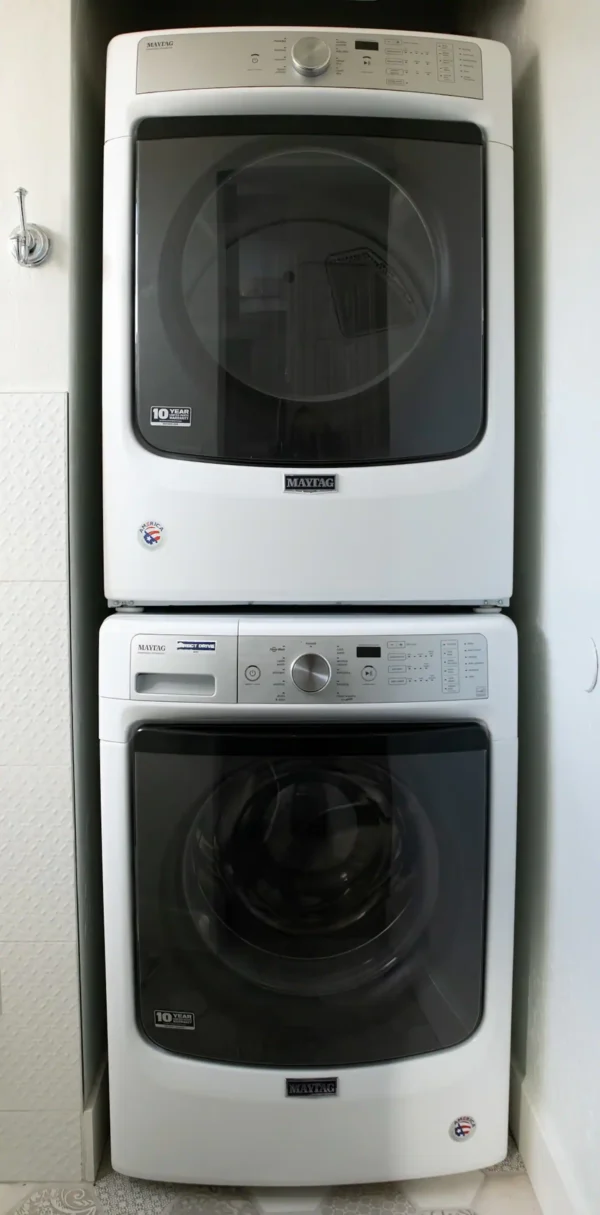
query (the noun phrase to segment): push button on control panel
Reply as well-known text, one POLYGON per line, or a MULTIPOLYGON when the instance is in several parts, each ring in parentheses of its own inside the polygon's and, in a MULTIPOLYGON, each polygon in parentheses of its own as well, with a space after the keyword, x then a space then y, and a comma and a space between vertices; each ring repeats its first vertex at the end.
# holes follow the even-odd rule
POLYGON ((247 667, 245 671, 245 678, 251 682, 255 682, 260 678, 261 672, 260 668, 253 664, 252 664, 247 667))

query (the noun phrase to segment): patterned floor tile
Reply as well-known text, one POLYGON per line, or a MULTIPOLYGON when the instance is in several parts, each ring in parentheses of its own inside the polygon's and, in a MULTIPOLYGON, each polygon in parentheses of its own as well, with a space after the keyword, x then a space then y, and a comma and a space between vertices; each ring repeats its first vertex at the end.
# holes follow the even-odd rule
MULTIPOLYGON (((211 1186, 197 1187, 130 1179, 112 1171, 110 1161, 106 1158, 95 1185, 0 1187, 1 1212, 6 1215, 258 1215, 250 1193, 242 1189, 211 1186)), ((465 1207, 419 1211, 409 1201, 400 1184, 387 1184, 338 1187, 328 1192, 322 1207, 322 1215, 481 1215, 496 1215, 496 1203, 500 1201, 502 1213, 520 1215, 536 1215, 539 1211, 519 1153, 511 1139, 506 1160, 486 1172, 487 1176, 474 1204, 475 1209, 465 1207)))
POLYGON ((504 1161, 485 1170, 486 1173, 525 1173, 525 1166, 516 1144, 511 1135, 509 1139, 507 1156, 504 1161))
POLYGON ((95 1189, 99 1205, 98 1215, 162 1215, 177 1196, 183 1192, 184 1187, 126 1177, 112 1170, 108 1156, 102 1164, 96 1183, 95 1189))
POLYGON ((323 1215, 415 1215, 415 1209, 402 1192, 401 1187, 395 1183, 385 1185, 374 1185, 341 1187, 332 1191, 325 1200, 323 1206, 323 1215))
POLYGON ((197 1187, 175 1199, 167 1209, 167 1215, 256 1215, 256 1209, 245 1192, 234 1188, 226 1189, 219 1187, 197 1187))
POLYGON ((13 1215, 72 1215, 77 1212, 81 1215, 102 1215, 93 1187, 89 1186, 77 1185, 78 1186, 58 1187, 52 1186, 33 1189, 23 1201, 13 1208, 13 1215))
POLYGON ((0 1183, 0 1215, 8 1215, 36 1188, 32 1185, 27 1183, 0 1183))

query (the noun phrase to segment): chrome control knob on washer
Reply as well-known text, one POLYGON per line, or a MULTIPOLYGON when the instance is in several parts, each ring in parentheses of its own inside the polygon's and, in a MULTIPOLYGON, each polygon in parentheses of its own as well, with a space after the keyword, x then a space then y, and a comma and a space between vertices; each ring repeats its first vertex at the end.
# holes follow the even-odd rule
POLYGON ((331 678, 331 668, 329 662, 321 655, 317 653, 306 653, 295 660, 292 665, 291 672, 294 683, 301 691, 308 693, 317 693, 323 691, 329 683, 331 678))
POLYGON ((298 40, 292 47, 292 60, 295 70, 304 76, 316 76, 325 72, 330 64, 331 56, 331 47, 323 40, 309 35, 298 40))

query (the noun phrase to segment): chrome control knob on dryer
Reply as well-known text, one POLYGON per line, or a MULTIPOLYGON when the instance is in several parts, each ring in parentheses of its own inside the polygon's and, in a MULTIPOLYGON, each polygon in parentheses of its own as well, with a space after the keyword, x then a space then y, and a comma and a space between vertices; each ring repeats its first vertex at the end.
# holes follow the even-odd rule
POLYGON ((295 70, 304 76, 317 76, 325 72, 330 64, 331 56, 331 49, 325 41, 317 37, 307 36, 298 40, 292 47, 292 60, 295 70))
POLYGON ((302 691, 308 693, 317 693, 323 691, 329 683, 331 678, 331 668, 329 662, 321 655, 317 653, 306 653, 295 660, 291 669, 292 678, 296 686, 302 691))

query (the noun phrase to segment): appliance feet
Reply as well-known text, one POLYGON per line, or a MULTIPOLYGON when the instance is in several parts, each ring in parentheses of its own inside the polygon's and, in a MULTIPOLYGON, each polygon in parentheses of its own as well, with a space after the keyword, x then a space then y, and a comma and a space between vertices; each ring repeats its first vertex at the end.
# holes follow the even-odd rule
POLYGON ((325 1188, 311 1187, 277 1188, 266 1187, 262 1189, 250 1189, 250 1195, 259 1215, 319 1215, 322 1209, 323 1201, 329 1191, 325 1188))

